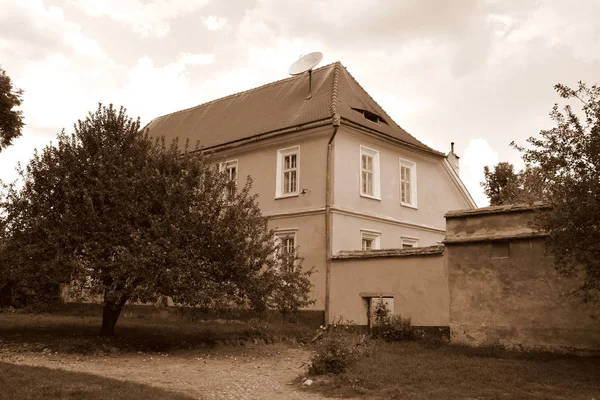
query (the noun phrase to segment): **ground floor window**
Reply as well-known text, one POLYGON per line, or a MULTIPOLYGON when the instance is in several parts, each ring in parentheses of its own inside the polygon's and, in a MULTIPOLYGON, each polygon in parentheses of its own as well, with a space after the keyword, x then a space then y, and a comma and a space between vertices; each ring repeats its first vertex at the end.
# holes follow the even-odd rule
POLYGON ((413 237, 402 237, 401 248, 406 249, 404 248, 409 248, 418 247, 418 239, 413 237))
POLYGON ((380 239, 381 233, 373 231, 361 230, 361 250, 365 251, 369 250, 380 249, 380 239))

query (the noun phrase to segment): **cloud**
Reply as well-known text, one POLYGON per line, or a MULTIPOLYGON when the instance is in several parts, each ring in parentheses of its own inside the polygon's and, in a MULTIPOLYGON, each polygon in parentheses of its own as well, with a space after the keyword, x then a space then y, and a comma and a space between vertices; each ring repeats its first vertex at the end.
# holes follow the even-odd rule
POLYGON ((113 0, 97 1, 75 0, 74 4, 89 15, 100 17, 107 17, 125 24, 131 26, 135 33, 142 36, 150 36, 163 37, 169 32, 171 20, 195 11, 207 4, 207 0, 152 0, 148 2, 144 2, 140 0, 113 0))
POLYGON ((225 29, 228 25, 228 22, 226 18, 219 17, 211 15, 210 16, 204 17, 202 21, 205 27, 210 31, 217 31, 225 29))
POLYGON ((14 58, 22 58, 22 62, 43 59, 46 55, 57 52, 73 55, 82 56, 98 61, 108 61, 109 57, 99 45, 97 41, 84 35, 80 25, 71 21, 67 20, 62 9, 56 6, 46 6, 42 0, 22 0, 18 1, 0 0, 0 36, 1 50, 11 52, 14 58))
POLYGON ((111 102, 126 106, 130 116, 140 116, 143 124, 147 123, 152 119, 170 112, 177 111, 200 103, 192 85, 189 75, 189 67, 200 66, 204 67, 211 64, 214 60, 214 55, 201 53, 197 54, 181 53, 176 61, 162 66, 156 65, 153 59, 148 56, 141 57, 127 73, 127 83, 121 88, 108 88, 99 95, 105 103, 111 102))
POLYGON ((492 166, 498 164, 498 152, 494 151, 488 142, 482 138, 478 138, 469 141, 469 142, 460 161, 460 176, 478 206, 484 206, 489 205, 489 201, 482 191, 480 183, 484 180, 483 168, 485 165, 492 166))

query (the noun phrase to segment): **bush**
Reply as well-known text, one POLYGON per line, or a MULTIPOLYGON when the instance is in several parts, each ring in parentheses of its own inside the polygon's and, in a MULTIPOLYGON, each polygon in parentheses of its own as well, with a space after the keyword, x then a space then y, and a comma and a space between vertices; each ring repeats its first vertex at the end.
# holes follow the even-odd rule
POLYGON ((414 336, 410 319, 403 318, 399 315, 392 315, 386 304, 380 298, 375 307, 374 313, 375 319, 375 323, 371 330, 371 337, 374 339, 378 339, 390 342, 413 340, 414 336))
POLYGON ((356 332, 353 327, 347 323, 342 325, 338 324, 331 325, 327 328, 321 327, 321 339, 316 345, 311 356, 308 371, 312 375, 318 375, 330 373, 337 374, 344 372, 349 365, 357 360, 365 354, 366 347, 360 345, 364 344, 364 337, 356 332))

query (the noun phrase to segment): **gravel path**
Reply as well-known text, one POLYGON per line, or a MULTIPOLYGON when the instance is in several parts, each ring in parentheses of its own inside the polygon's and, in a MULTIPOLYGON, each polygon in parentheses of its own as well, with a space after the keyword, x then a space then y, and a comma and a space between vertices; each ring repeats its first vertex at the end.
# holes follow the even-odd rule
POLYGON ((252 348, 227 348, 205 352, 200 351, 172 354, 143 353, 135 354, 121 354, 105 357, 34 353, 0 353, 0 361, 62 369, 71 371, 88 373, 116 379, 132 381, 182 393, 198 399, 211 400, 234 400, 324 399, 317 394, 305 392, 295 385, 291 385, 291 381, 302 373, 309 354, 303 348, 292 348, 282 345, 265 345, 252 348))

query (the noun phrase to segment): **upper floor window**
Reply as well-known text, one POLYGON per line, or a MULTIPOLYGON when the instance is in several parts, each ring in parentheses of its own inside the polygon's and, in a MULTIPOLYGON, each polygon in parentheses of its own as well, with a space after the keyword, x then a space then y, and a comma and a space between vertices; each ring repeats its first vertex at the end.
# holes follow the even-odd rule
POLYGON ((401 204, 405 206, 417 207, 416 174, 416 164, 410 160, 400 159, 400 196, 401 204))
POLYGON ((378 199, 380 198, 379 155, 378 151, 362 146, 360 148, 361 159, 360 192, 362 196, 378 199))
POLYGON ((231 160, 233 161, 228 161, 221 164, 222 170, 225 172, 227 181, 226 192, 229 198, 235 195, 237 188, 238 160, 231 160))
POLYGON ((299 172, 300 150, 298 145, 290 148, 279 150, 277 154, 277 172, 276 193, 276 197, 282 197, 298 195, 299 181, 299 172))
POLYGON ((362 244, 361 249, 364 251, 369 250, 380 249, 380 238, 381 234, 379 232, 367 231, 361 231, 361 242, 362 244))

